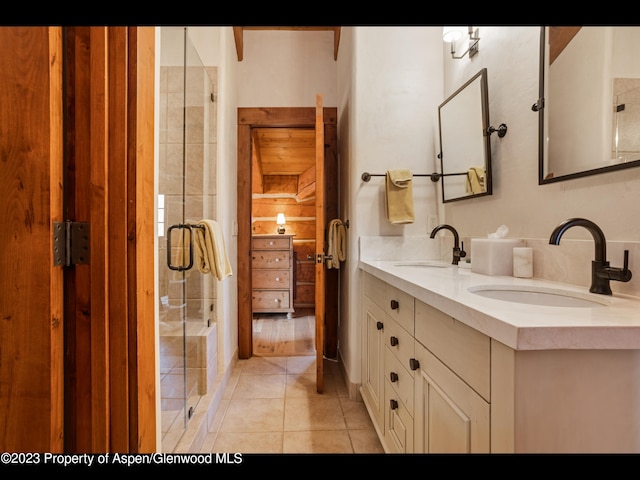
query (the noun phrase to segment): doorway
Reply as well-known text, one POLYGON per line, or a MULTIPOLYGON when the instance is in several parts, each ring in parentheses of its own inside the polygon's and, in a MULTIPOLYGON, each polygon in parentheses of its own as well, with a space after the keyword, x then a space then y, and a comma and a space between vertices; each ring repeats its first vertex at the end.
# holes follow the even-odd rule
MULTIPOLYGON (((286 108, 238 108, 238 323, 238 335, 239 357, 245 359, 253 355, 252 271, 251 264, 252 238, 255 231, 253 223, 253 184, 256 173, 253 166, 254 136, 258 128, 284 128, 313 129, 315 125, 315 109, 312 107, 286 108)), ((338 294, 338 271, 328 270, 325 280, 325 317, 324 356, 332 359, 337 357, 338 294)), ((325 166, 326 178, 335 179, 338 171, 337 156, 337 108, 323 108, 325 166)), ((328 181, 325 190, 325 219, 329 220, 338 217, 338 182, 328 181)), ((297 263, 306 261, 307 257, 315 252, 315 245, 305 246, 301 242, 295 254, 297 263)), ((271 222, 271 227, 275 228, 275 217, 271 222)), ((298 272, 305 271, 299 267, 298 272)))

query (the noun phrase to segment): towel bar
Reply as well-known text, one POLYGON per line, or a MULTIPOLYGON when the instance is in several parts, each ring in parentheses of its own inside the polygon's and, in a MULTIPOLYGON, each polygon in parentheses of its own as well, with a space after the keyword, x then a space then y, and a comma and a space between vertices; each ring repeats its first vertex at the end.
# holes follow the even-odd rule
MULTIPOLYGON (((456 173, 450 173, 444 174, 435 172, 430 174, 415 174, 412 176, 419 177, 430 177, 433 182, 437 182, 441 177, 446 176, 468 175, 468 172, 456 173)), ((361 174, 361 179, 366 182, 370 181, 371 177, 376 176, 386 176, 386 174, 372 174, 368 172, 365 172, 361 174)))

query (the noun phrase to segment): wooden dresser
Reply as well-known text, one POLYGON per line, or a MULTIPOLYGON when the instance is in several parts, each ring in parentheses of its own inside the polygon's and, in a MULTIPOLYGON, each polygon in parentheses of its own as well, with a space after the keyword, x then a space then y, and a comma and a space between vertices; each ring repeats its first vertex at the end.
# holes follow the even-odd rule
POLYGON ((252 239, 252 309, 254 313, 286 313, 290 315, 293 311, 293 296, 294 288, 293 269, 294 265, 292 235, 277 234, 275 235, 255 235, 252 239))

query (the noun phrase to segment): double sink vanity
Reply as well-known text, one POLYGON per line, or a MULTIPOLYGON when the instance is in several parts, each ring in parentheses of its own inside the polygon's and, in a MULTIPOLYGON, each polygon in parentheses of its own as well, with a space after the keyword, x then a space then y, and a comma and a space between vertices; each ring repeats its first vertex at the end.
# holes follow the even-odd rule
MULTIPOLYGON (((378 239, 361 238, 359 267, 363 276, 363 350, 361 394, 387 453, 638 453, 640 449, 640 299, 634 296, 593 294, 588 288, 534 278, 482 275, 427 254, 432 259, 389 259, 370 253, 378 239)), ((391 251, 408 250, 394 246, 391 251)))

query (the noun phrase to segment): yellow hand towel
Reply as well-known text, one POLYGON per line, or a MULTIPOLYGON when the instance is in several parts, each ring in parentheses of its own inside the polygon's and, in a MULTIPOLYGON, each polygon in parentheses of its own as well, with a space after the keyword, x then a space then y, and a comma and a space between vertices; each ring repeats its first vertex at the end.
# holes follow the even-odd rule
POLYGON ((332 269, 330 268, 339 269, 340 267, 340 261, 345 261, 346 255, 345 236, 346 238, 344 223, 338 219, 330 220, 329 226, 328 245, 328 256, 331 256, 331 259, 327 261, 327 268, 332 269))
POLYGON ((388 170, 386 174, 386 212, 387 220, 393 224, 406 224, 415 222, 412 189, 412 172, 408 169, 396 169, 394 170, 388 170))
POLYGON ((485 192, 485 171, 484 167, 471 167, 467 173, 466 189, 466 193, 476 194, 485 192))
POLYGON ((194 228, 195 261, 201 273, 210 273, 220 280, 232 274, 231 266, 229 261, 221 228, 218 222, 211 220, 201 220, 198 224, 205 228, 194 228))

